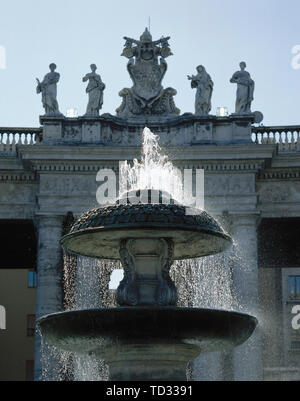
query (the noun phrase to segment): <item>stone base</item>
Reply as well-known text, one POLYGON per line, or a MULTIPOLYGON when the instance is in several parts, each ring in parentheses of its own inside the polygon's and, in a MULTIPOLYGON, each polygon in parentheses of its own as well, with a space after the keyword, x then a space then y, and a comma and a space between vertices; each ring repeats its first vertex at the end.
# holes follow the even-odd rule
POLYGON ((127 346, 113 346, 109 348, 101 355, 109 366, 109 377, 110 381, 187 381, 186 373, 187 363, 198 356, 200 352, 200 347, 186 344, 166 344, 162 345, 140 344, 127 346))

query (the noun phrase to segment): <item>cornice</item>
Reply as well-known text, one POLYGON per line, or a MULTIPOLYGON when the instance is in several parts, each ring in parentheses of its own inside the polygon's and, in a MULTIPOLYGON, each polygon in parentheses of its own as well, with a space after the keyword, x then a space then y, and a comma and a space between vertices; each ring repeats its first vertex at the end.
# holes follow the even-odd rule
MULTIPOLYGON (((18 153, 23 160, 77 160, 75 161, 84 160, 129 160, 140 157, 141 147, 112 146, 90 145, 76 145, 72 146, 62 145, 58 146, 52 145, 46 145, 28 146, 20 145, 18 148, 18 153)), ((170 160, 216 160, 220 161, 225 160, 262 159, 271 159, 276 155, 277 146, 272 144, 260 145, 252 144, 218 145, 205 145, 162 147, 162 151, 167 154, 170 160)))
POLYGON ((33 161, 38 160, 76 161, 91 161, 116 160, 126 160, 140 157, 140 147, 122 147, 112 146, 90 145, 85 145, 81 146, 75 145, 47 145, 27 146, 19 145, 18 150, 19 155, 23 160, 33 161))
MULTIPOLYGON (((47 172, 68 173, 72 173, 76 172, 85 173, 97 172, 99 169, 108 168, 112 169, 117 172, 119 169, 119 160, 47 160, 39 159, 30 161, 32 170, 44 173, 47 172)), ((224 160, 220 161, 216 160, 209 160, 205 161, 199 160, 190 160, 174 161, 174 165, 181 170, 186 169, 202 169, 206 171, 218 173, 226 172, 237 173, 250 171, 255 172, 263 168, 264 166, 264 160, 250 159, 246 159, 244 160, 224 160)))
POLYGON ((51 172, 62 173, 74 173, 79 172, 88 174, 97 172, 100 169, 107 168, 112 169, 117 172, 119 168, 117 161, 105 161, 101 160, 97 161, 76 160, 62 161, 35 160, 31 162, 31 166, 32 170, 37 171, 41 173, 51 172))
POLYGON ((289 167, 291 168, 296 167, 300 167, 300 152, 294 152, 279 153, 274 159, 272 162, 272 168, 285 168, 289 167))
POLYGON ((271 159, 276 155, 277 149, 276 145, 259 145, 252 143, 246 144, 216 145, 198 145, 179 147, 162 148, 168 155, 171 160, 194 160, 196 159, 205 161, 212 160, 216 160, 220 162, 225 160, 262 159, 271 159))
POLYGON ((300 165, 296 166, 298 167, 292 168, 281 168, 269 169, 260 171, 259 175, 258 176, 258 181, 262 181, 279 180, 279 181, 286 180, 295 180, 299 181, 300 179, 300 165))
MULTIPOLYGON (((33 170, 46 172, 49 171, 65 172, 65 173, 77 171, 86 173, 98 171, 101 168, 111 168, 118 171, 118 161, 131 160, 135 158, 140 158, 140 147, 82 146, 70 146, 39 145, 35 146, 19 146, 19 155, 26 167, 33 170)), ((162 149, 178 168, 197 168, 212 172, 223 172, 227 171, 234 172, 248 171, 255 172, 269 165, 276 152, 276 146, 272 145, 263 145, 250 144, 246 145, 225 145, 221 146, 211 145, 185 146, 164 148, 162 149)))
POLYGON ((246 159, 242 160, 205 160, 207 161, 199 160, 181 161, 177 161, 174 163, 178 168, 185 169, 183 168, 190 169, 202 169, 209 172, 221 173, 226 171, 239 173, 243 171, 245 172, 248 171, 255 172, 263 168, 264 164, 264 160, 252 159, 246 159))
POLYGON ((3 170, 23 170, 24 168, 21 160, 15 154, 13 155, 8 155, 10 156, 5 155, 5 156, 0 154, 0 171, 3 170))
POLYGON ((35 173, 30 171, 10 171, 0 170, 0 182, 10 183, 19 184, 33 184, 37 183, 37 178, 35 173))

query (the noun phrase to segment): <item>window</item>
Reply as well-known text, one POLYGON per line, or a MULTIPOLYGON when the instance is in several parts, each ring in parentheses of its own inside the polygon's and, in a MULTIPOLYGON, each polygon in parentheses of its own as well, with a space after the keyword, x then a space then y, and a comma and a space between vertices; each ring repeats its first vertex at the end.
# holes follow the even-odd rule
POLYGON ((27 336, 34 336, 35 332, 35 315, 27 315, 27 336))
POLYGON ((288 291, 289 299, 292 300, 299 300, 300 302, 300 276, 289 276, 288 279, 288 291))
POLYGON ((28 277, 27 275, 28 279, 27 280, 28 288, 36 288, 37 286, 37 272, 34 270, 28 270, 28 277))

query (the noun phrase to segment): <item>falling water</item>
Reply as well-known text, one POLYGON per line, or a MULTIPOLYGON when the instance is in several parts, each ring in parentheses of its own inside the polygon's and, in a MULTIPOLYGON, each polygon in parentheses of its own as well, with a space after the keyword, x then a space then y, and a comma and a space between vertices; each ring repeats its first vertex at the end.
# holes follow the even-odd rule
MULTIPOLYGON (((78 256, 79 257, 65 253, 63 258, 64 260, 63 279, 64 301, 64 310, 70 310, 89 309, 94 308, 116 306, 113 291, 108 290, 110 278, 113 271, 121 268, 120 262, 111 260, 101 260, 78 256)), ((100 360, 94 356, 84 355, 80 355, 69 352, 62 351, 50 345, 42 338, 41 350, 42 368, 41 380, 46 381, 63 381, 67 380, 84 381, 103 381, 108 380, 108 368, 104 361, 100 360)))
POLYGON ((234 295, 232 277, 232 269, 234 257, 229 250, 221 254, 195 259, 189 259, 181 261, 175 261, 170 272, 171 277, 178 287, 179 299, 178 306, 210 308, 217 309, 237 309, 237 301, 234 295))
MULTIPOLYGON (((79 256, 77 260, 75 299, 75 309, 80 309, 97 308, 101 303, 100 281, 101 275, 99 263, 97 260, 79 256)), ((101 376, 106 375, 104 362, 93 356, 85 355, 74 355, 74 380, 79 381, 84 381, 88 380, 93 381, 97 381, 101 376)))
MULTIPOLYGON (((74 309, 84 309, 114 306, 115 302, 111 291, 108 291, 108 287, 111 274, 114 269, 119 268, 119 262, 107 260, 99 260, 80 256, 77 259, 77 264, 75 286, 74 292, 75 294, 75 302, 74 309)), ((74 367, 74 380, 81 381, 101 381, 108 380, 108 367, 103 361, 92 355, 73 355, 74 367)))
POLYGON ((42 371, 39 380, 44 381, 67 381, 72 380, 73 376, 73 354, 70 352, 62 351, 55 347, 48 344, 46 340, 41 336, 41 351, 42 371))

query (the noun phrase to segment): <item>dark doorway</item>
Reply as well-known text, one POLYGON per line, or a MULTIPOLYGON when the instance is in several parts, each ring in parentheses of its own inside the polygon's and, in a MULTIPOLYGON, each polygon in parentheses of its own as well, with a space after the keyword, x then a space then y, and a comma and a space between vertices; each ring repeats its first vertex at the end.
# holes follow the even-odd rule
POLYGON ((259 267, 300 267, 300 218, 269 218, 267 219, 263 219, 259 227, 258 234, 258 263, 259 267))
POLYGON ((37 241, 37 236, 35 227, 32 220, 0 220, 0 247, 1 251, 0 268, 29 268, 31 269, 36 267, 37 241))

